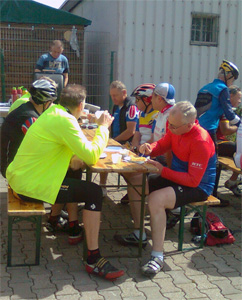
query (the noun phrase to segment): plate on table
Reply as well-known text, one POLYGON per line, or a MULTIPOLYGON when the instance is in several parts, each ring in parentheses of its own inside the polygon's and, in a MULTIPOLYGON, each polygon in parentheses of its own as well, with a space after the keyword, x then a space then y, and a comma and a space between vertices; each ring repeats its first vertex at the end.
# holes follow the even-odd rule
POLYGON ((100 157, 98 158, 103 159, 107 157, 107 154, 103 152, 100 156, 100 157))
POLYGON ((118 152, 122 150, 123 148, 120 146, 109 146, 105 148, 104 151, 107 152, 118 152))

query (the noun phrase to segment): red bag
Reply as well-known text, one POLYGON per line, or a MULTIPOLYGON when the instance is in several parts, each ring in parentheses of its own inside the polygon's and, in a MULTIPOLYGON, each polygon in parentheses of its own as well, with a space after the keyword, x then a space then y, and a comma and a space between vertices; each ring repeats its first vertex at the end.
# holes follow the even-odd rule
MULTIPOLYGON (((232 234, 228 228, 224 225, 220 217, 214 213, 212 212, 207 212, 206 215, 206 222, 205 229, 206 239, 205 244, 209 246, 213 246, 219 244, 230 244, 234 242, 235 240, 234 236, 232 234)), ((201 235, 201 226, 202 220, 201 216, 197 213, 196 212, 191 222, 191 232, 197 235, 201 235)))

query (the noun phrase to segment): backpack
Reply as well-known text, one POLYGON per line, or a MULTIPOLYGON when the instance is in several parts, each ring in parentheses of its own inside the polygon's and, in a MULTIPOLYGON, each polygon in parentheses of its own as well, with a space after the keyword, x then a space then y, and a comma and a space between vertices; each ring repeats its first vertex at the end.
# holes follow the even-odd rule
MULTIPOLYGON (((234 242, 235 240, 234 236, 232 234, 228 228, 224 225, 220 217, 214 213, 212 212, 207 212, 206 214, 205 229, 205 233, 206 237, 205 241, 205 245, 212 246, 219 244, 230 244, 234 242)), ((193 217, 191 221, 190 228, 192 233, 196 235, 201 235, 201 228, 202 220, 201 215, 197 212, 196 212, 193 217)))

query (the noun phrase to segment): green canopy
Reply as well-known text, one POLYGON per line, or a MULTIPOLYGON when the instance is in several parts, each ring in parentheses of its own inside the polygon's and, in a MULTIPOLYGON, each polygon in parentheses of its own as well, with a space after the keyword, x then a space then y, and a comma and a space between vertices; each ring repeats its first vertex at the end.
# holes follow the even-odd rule
POLYGON ((20 1, 18 0, 0 0, 0 22, 19 23, 37 24, 74 25, 82 25, 86 26, 91 25, 91 21, 87 19, 77 16, 71 13, 53 8, 39 3, 31 0, 20 1))

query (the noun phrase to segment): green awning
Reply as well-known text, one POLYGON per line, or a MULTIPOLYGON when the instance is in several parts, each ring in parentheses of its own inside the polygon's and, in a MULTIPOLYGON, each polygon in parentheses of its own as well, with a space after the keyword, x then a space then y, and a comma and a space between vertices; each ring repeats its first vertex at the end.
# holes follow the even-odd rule
POLYGON ((87 19, 74 15, 74 14, 57 9, 47 6, 31 0, 20 1, 12 0, 0 0, 0 22, 17 23, 36 24, 71 25, 81 25, 86 26, 91 25, 91 21, 87 19))

